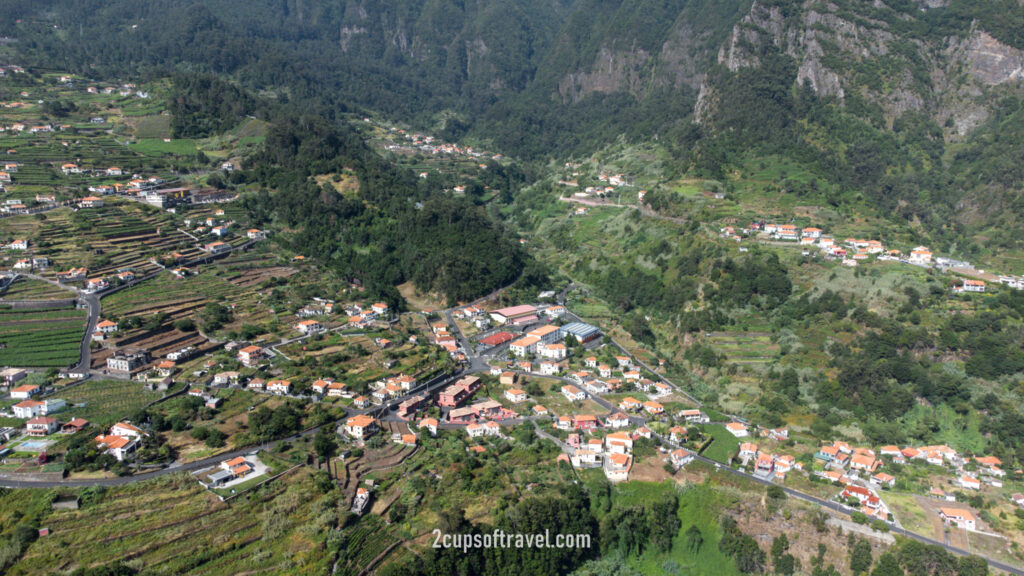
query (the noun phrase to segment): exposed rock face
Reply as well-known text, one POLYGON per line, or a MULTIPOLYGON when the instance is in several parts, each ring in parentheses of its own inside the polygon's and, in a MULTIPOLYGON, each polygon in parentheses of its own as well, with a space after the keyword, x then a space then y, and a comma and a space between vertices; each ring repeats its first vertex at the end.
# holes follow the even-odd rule
MULTIPOLYGON (((894 34, 887 22, 879 20, 870 13, 852 15, 848 3, 843 9, 828 0, 806 0, 798 7, 792 7, 785 13, 778 6, 766 6, 755 0, 750 10, 719 49, 718 62, 732 71, 759 64, 758 55, 765 46, 775 46, 798 61, 797 82, 808 85, 818 94, 844 101, 851 90, 867 102, 880 106, 889 122, 905 113, 919 110, 928 113, 941 124, 952 118, 953 136, 965 135, 988 117, 986 97, 988 87, 1024 84, 1024 52, 1002 44, 983 30, 975 30, 966 38, 944 39, 945 46, 894 34)), ((713 110, 715 99, 712 86, 702 85, 695 115, 698 122, 704 121, 713 110)), ((918 0, 921 10, 943 8, 948 0, 918 0)), ((889 10, 882 0, 875 0, 873 10, 889 10)), ((901 14, 895 17, 906 19, 909 15, 901 14)))
POLYGON ((964 58, 968 66, 968 71, 971 76, 980 82, 987 85, 998 85, 1012 81, 1019 81, 1024 79, 1024 52, 1004 45, 983 31, 976 31, 963 45, 964 58))
POLYGON ((625 91, 636 94, 650 87, 651 80, 642 73, 651 60, 651 55, 642 49, 617 50, 603 46, 587 72, 573 72, 562 78, 558 87, 559 92, 565 100, 577 102, 590 93, 610 93, 625 91))

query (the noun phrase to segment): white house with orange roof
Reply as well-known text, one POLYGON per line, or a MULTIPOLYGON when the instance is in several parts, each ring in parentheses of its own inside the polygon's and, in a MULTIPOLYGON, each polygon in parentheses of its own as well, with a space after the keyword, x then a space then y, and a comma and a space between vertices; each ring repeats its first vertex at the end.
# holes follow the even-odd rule
POLYGON ((916 264, 927 265, 931 263, 932 259, 932 252, 926 247, 922 246, 918 246, 911 251, 909 258, 909 262, 916 264))
POLYGON ((738 456, 742 461, 747 459, 756 457, 759 451, 757 444, 747 442, 740 444, 738 456))
POLYGON ((125 436, 113 434, 95 436, 94 441, 99 449, 104 451, 104 453, 114 456, 117 461, 124 461, 133 457, 137 449, 138 441, 138 437, 125 436))
POLYGON ((526 392, 520 389, 515 388, 511 388, 506 390, 504 394, 505 398, 514 404, 526 401, 527 397, 526 392))
POLYGON ((664 413, 664 406, 657 402, 652 401, 648 401, 643 403, 643 409, 652 415, 658 415, 664 413))
POLYGON ((493 436, 500 435, 500 426, 497 422, 489 421, 481 424, 473 423, 467 425, 466 430, 467 433, 470 438, 474 438, 486 436, 493 436))
POLYGON ((42 392, 43 390, 41 386, 36 385, 26 384, 27 385, 22 385, 15 388, 10 391, 10 395, 12 399, 26 400, 42 392))
POLYGON ((626 397, 619 402, 619 408, 626 411, 636 411, 642 409, 642 402, 632 397, 626 397))
POLYGON ((323 331, 324 327, 318 320, 303 320, 297 323, 295 327, 297 331, 305 335, 314 334, 323 331))
POLYGON ((264 349, 258 346, 252 345, 240 349, 237 355, 237 359, 244 365, 248 367, 254 367, 259 361, 263 359, 265 355, 264 349))
POLYGON ((541 357, 556 360, 561 360, 567 357, 567 347, 562 343, 558 342, 547 344, 542 342, 537 344, 537 352, 541 357))
POLYGON ((367 438, 375 433, 378 428, 376 419, 367 415, 357 415, 348 419, 344 427, 345 433, 354 438, 362 440, 367 438))
POLYGON ((628 416, 620 412, 617 412, 610 415, 606 418, 606 427, 614 429, 628 427, 630 423, 628 416))
POLYGON ((979 280, 965 279, 961 285, 954 285, 953 290, 956 292, 984 293, 986 289, 986 282, 979 280))
POLYGON ((892 488, 895 484, 895 477, 887 473, 883 472, 880 472, 870 477, 870 482, 877 485, 892 488))
POLYGON ((135 438, 140 438, 146 436, 145 432, 133 425, 127 422, 119 422, 110 427, 109 434, 117 436, 121 436, 135 438))
POLYGON ((744 424, 736 422, 730 422, 725 425, 726 430, 731 433, 734 437, 740 438, 749 436, 749 432, 747 427, 744 424))
POLYGON ((604 470, 606 478, 612 482, 620 482, 628 479, 628 473, 631 467, 632 459, 628 454, 613 453, 608 455, 604 463, 604 470))
POLYGON ((972 512, 968 509, 962 509, 942 507, 939 512, 940 518, 946 523, 971 531, 976 530, 976 519, 972 512))
POLYGON ((100 321, 96 326, 97 331, 103 334, 107 334, 115 332, 118 330, 118 324, 110 320, 105 320, 100 321))
POLYGON ((958 479, 957 483, 962 487, 966 489, 975 490, 981 490, 981 483, 979 479, 970 476, 964 475, 958 479))
POLYGON ((573 401, 582 401, 586 399, 586 393, 581 390, 573 385, 566 385, 561 388, 561 392, 568 400, 573 401))
POLYGON ((681 411, 680 416, 685 419, 689 423, 709 423, 710 421, 709 417, 704 413, 697 409, 687 409, 681 411))

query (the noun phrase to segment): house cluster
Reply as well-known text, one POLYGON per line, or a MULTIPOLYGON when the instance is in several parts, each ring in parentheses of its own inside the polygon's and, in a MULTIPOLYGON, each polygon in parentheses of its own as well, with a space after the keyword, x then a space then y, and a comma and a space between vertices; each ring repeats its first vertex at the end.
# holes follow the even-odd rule
MULTIPOLYGON (((411 133, 403 129, 392 127, 388 130, 391 138, 403 142, 386 145, 386 149, 394 151, 400 151, 404 150, 427 153, 433 155, 445 155, 458 157, 466 159, 478 159, 489 158, 499 162, 503 157, 498 154, 492 155, 486 152, 476 150, 473 148, 440 141, 436 137, 419 133, 411 133)), ((486 164, 480 164, 479 167, 486 168, 486 164)))
POLYGON ((127 422, 120 422, 113 425, 106 434, 95 436, 94 442, 100 450, 115 457, 119 461, 124 461, 133 458, 140 442, 147 435, 142 430, 127 422))
POLYGON ((331 300, 315 297, 311 303, 303 307, 296 312, 296 316, 303 319, 307 318, 328 317, 334 313, 334 307, 335 303, 331 300))
POLYGON ((246 389, 257 392, 264 392, 277 395, 291 395, 293 388, 291 381, 282 379, 276 379, 268 381, 261 378, 253 378, 246 384, 246 389))
POLYGON ((473 324, 478 329, 482 330, 488 328, 492 321, 484 309, 474 306, 469 306, 456 310, 453 314, 454 317, 473 324))
MULTIPOLYGON (((600 336, 600 331, 596 327, 579 322, 574 322, 561 326, 546 324, 537 327, 527 332, 522 336, 509 342, 509 352, 514 356, 528 361, 539 358, 542 365, 539 370, 541 373, 554 374, 561 370, 556 365, 561 361, 567 358, 569 350, 564 340, 571 336, 578 342, 589 342, 600 336)), ((526 367, 526 371, 532 371, 532 362, 530 367, 526 367)))
POLYGON ((134 282, 137 277, 134 270, 128 266, 124 268, 119 268, 114 275, 107 277, 99 276, 86 279, 83 292, 88 293, 100 292, 114 286, 134 282))
MULTIPOLYGON (((621 173, 611 174, 602 171, 598 173, 597 178, 600 184, 596 186, 587 186, 583 191, 575 193, 574 196, 583 198, 593 196, 602 196, 608 194, 614 193, 616 188, 625 186, 629 186, 626 176, 621 173)), ((571 173, 571 180, 567 179, 560 180, 559 184, 569 187, 578 188, 580 172, 577 170, 571 173)), ((566 168, 579 167, 572 164, 567 164, 566 168)))
MULTIPOLYGON (((630 432, 625 430, 608 431, 603 437, 593 437, 584 442, 579 432, 574 432, 569 435, 563 449, 567 452, 558 458, 569 461, 575 468, 601 468, 609 481, 620 482, 628 479, 628 475, 633 463, 633 443, 641 437, 651 438, 651 431, 643 427, 630 432)), ((601 426, 600 420, 594 415, 576 415, 572 417, 562 417, 572 422, 572 429, 584 432, 595 430, 601 426)), ((620 414, 609 415, 607 422, 612 429, 612 422, 616 422, 614 427, 619 428, 629 425, 628 418, 620 414), (617 423, 624 421, 624 426, 617 423)), ((565 420, 560 418, 556 426, 563 428, 565 420)))
POLYGON ((445 349, 449 355, 458 361, 464 360, 465 356, 460 349, 457 338, 449 331, 450 326, 444 321, 432 323, 430 327, 431 329, 433 343, 445 349))
POLYGON ((518 417, 517 413, 504 407, 500 402, 489 398, 467 405, 454 408, 448 411, 448 423, 467 424, 467 433, 472 437, 480 431, 474 426, 486 421, 500 421, 518 417))
POLYGON ((64 400, 60 399, 54 399, 36 400, 28 399, 14 404, 11 408, 15 418, 26 419, 26 420, 41 416, 49 416, 66 408, 66 404, 64 400))
POLYGON ((404 395, 411 391, 417 384, 416 379, 411 376, 402 374, 384 379, 378 380, 370 384, 371 396, 376 403, 383 403, 387 401, 404 395))
MULTIPOLYGON (((22 270, 26 271, 39 270, 44 270, 48 268, 52 265, 52 260, 47 257, 40 257, 36 257, 19 259, 12 267, 15 270, 22 270)), ((27 246, 27 241, 18 241, 24 243, 23 245, 27 246)))
POLYGON ((387 316, 390 307, 385 303, 380 302, 367 307, 357 304, 346 305, 344 309, 348 317, 348 327, 358 329, 364 328, 369 326, 378 319, 387 316))
POLYGON ((761 450, 757 444, 750 442, 740 443, 738 457, 743 466, 752 468, 755 475, 765 479, 773 479, 784 480, 787 473, 794 469, 802 470, 803 466, 792 455, 776 454, 761 450))

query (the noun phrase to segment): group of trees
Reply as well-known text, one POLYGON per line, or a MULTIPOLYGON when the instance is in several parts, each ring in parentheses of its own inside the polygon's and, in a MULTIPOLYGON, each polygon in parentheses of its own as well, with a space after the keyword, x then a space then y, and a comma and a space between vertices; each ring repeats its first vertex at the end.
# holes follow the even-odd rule
POLYGON ((296 230, 293 235, 282 235, 279 240, 295 251, 322 260, 346 279, 361 282, 372 293, 397 308, 402 304, 395 285, 411 280, 421 291, 443 292, 451 302, 473 299, 516 280, 528 258, 511 236, 469 199, 452 197, 431 189, 410 174, 389 164, 373 152, 348 128, 332 126, 320 119, 306 117, 279 121, 269 131, 264 148, 247 161, 260 184, 276 191, 247 197, 244 203, 256 225, 276 225, 296 230), (308 177, 317 174, 339 173, 348 168, 354 171, 360 183, 359 198, 339 194, 328 185, 320 187, 308 177))
POLYGON ((289 401, 273 410, 264 404, 248 414, 248 433, 254 436, 256 440, 268 440, 281 438, 300 431, 302 427, 303 410, 298 402, 289 401))
POLYGON ((668 493, 646 506, 638 506, 622 508, 613 508, 610 513, 603 517, 600 523, 600 540, 602 552, 606 554, 613 552, 625 556, 642 554, 649 548, 663 553, 671 550, 673 538, 678 534, 681 527, 678 511, 678 499, 674 493, 668 493))

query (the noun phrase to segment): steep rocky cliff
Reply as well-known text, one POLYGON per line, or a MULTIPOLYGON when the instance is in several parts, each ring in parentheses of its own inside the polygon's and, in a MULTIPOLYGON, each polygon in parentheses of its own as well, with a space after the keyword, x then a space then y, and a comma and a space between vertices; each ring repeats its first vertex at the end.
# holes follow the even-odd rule
MULTIPOLYGON (((1002 94, 1022 89, 1024 52, 1000 42, 973 21, 966 32, 941 34, 918 20, 926 14, 893 10, 879 0, 871 3, 830 0, 807 0, 801 3, 755 2, 718 51, 717 62, 731 71, 759 65, 759 56, 767 46, 775 47, 798 62, 797 84, 809 86, 818 96, 833 97, 843 104, 852 97, 880 110, 888 124, 907 112, 923 112, 948 129, 952 138, 964 136, 988 118, 992 100, 1002 94)), ((696 110, 697 121, 705 121, 715 110, 714 86, 703 84, 696 110)), ((941 10, 946 2, 922 1, 922 8, 941 10)))

